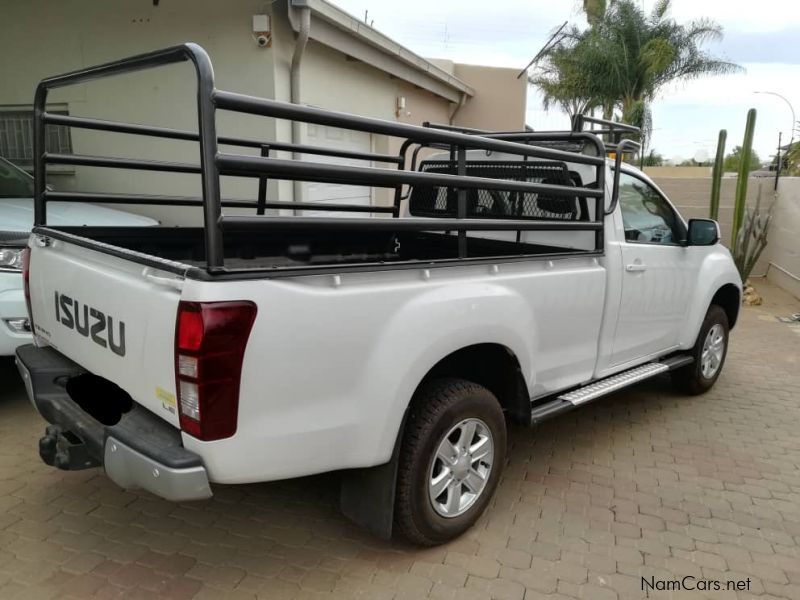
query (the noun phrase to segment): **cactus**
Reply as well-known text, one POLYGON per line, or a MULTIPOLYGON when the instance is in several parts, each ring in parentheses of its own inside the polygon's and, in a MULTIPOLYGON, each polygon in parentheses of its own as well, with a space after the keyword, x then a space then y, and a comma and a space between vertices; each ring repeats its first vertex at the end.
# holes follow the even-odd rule
POLYGON ((756 110, 751 108, 748 112, 744 139, 743 141, 738 174, 732 229, 732 236, 731 241, 732 247, 735 252, 739 231, 744 221, 749 174, 749 169, 752 153, 752 147, 756 118, 756 110))
POLYGON ((710 218, 717 221, 719 217, 719 204, 720 198, 721 180, 723 173, 723 165, 727 133, 726 129, 722 129, 719 133, 718 143, 717 147, 715 160, 712 172, 712 181, 710 211, 710 218))
POLYGON ((756 205, 752 211, 746 208, 746 215, 737 234, 733 252, 733 258, 743 282, 746 282, 753 268, 767 244, 767 235, 772 216, 773 208, 775 204, 775 197, 766 212, 762 213, 761 208, 762 187, 759 183, 756 205))

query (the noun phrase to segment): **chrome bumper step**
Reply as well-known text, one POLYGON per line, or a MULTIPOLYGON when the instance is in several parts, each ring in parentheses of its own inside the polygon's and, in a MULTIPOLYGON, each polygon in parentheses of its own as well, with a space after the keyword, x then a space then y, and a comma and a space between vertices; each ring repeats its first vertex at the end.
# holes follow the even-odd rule
POLYGON ((660 362, 647 363, 561 394, 549 401, 539 404, 532 408, 531 415, 531 423, 535 424, 601 397, 662 373, 691 364, 693 360, 692 356, 682 355, 677 355, 660 362))

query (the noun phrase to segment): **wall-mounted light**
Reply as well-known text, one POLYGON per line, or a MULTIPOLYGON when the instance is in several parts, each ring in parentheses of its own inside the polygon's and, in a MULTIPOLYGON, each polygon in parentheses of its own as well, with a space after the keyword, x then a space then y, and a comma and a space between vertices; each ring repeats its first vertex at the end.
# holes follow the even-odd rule
POLYGON ((269 15, 265 14, 257 14, 252 16, 252 27, 253 37, 259 47, 268 48, 272 46, 271 25, 271 20, 269 15))
POLYGON ((396 99, 396 116, 399 117, 405 109, 406 105, 406 98, 403 96, 398 96, 396 99))

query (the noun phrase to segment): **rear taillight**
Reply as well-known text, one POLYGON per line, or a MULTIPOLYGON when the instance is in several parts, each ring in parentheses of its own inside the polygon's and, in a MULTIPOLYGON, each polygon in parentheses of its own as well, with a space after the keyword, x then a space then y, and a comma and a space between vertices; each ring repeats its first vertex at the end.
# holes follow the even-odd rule
POLYGON ((233 436, 237 426, 240 381, 244 352, 256 314, 256 305, 248 301, 198 303, 181 301, 178 310, 175 337, 175 364, 176 382, 181 430, 205 442, 233 436))
POLYGON ((24 289, 24 293, 30 326, 30 330, 35 333, 31 304, 30 287, 30 248, 26 247, 22 252, 22 273, 24 289))

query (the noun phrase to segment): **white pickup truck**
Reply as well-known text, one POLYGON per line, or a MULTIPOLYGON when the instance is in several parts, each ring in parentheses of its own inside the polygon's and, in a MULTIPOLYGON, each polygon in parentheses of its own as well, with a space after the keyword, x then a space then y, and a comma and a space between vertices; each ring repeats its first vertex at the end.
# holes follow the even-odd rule
POLYGON ((633 144, 617 139, 629 127, 602 122, 612 145, 577 123, 571 132, 488 134, 437 126, 417 127, 216 91, 208 58, 199 46, 189 44, 44 80, 37 91, 37 132, 47 123, 200 142, 200 166, 91 156, 37 155, 36 223, 25 261, 25 278, 37 344, 19 348, 16 360, 34 405, 50 424, 39 447, 43 460, 64 470, 101 466, 122 488, 143 488, 172 501, 199 500, 212 496, 211 484, 262 482, 342 470, 342 512, 382 537, 397 533, 418 544, 438 544, 464 532, 488 506, 505 463, 507 419, 532 425, 643 379, 665 372, 690 395, 707 391, 719 376, 740 304, 741 280, 712 220, 684 221, 653 181, 618 158, 633 144), (49 114, 43 109, 48 89, 190 59, 198 74, 199 133, 49 114), (398 154, 362 154, 295 145, 309 161, 222 152, 219 145, 259 148, 263 143, 216 136, 215 109, 347 128, 406 139, 398 154), (202 178, 202 199, 48 192, 44 178, 46 163, 197 173, 202 178), (195 204, 206 215, 204 228, 57 227, 47 224, 46 206, 53 200, 82 200, 195 204), (359 205, 266 201, 266 177, 387 188, 395 203, 359 205), (243 203, 220 199, 219 176, 249 177, 260 186, 256 201, 243 203), (315 155, 337 155, 352 161, 347 166, 312 160, 315 155), (226 207, 249 207, 253 215, 232 214, 226 207), (334 213, 334 217, 302 216, 303 210, 334 213), (376 211, 391 218, 364 217, 376 211))

